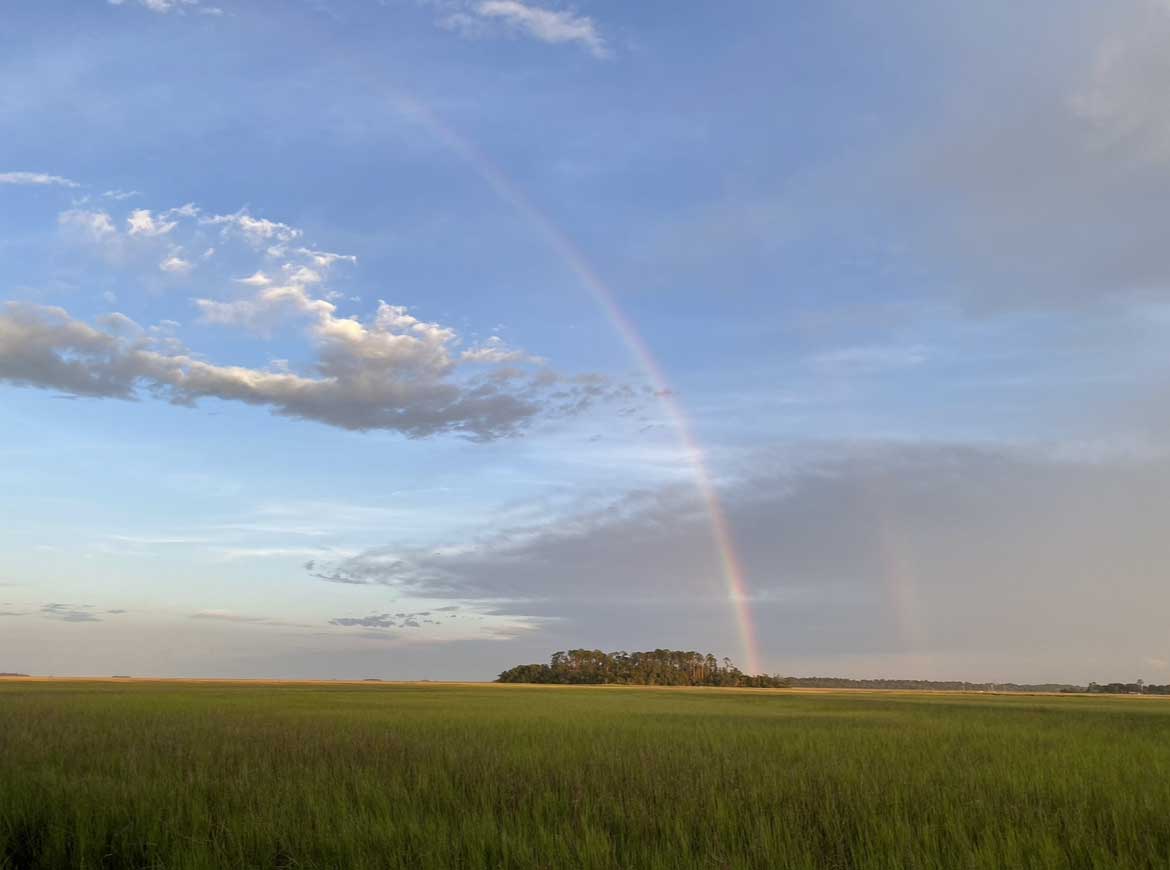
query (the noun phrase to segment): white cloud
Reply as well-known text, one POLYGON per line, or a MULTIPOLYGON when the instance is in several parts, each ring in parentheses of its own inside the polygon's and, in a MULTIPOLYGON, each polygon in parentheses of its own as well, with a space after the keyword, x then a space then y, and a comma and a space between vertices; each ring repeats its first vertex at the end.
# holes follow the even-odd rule
POLYGON ((192 268, 192 263, 184 259, 177 254, 172 254, 159 264, 159 268, 163 271, 171 273, 184 274, 188 273, 192 268))
POLYGON ((352 263, 357 263, 357 257, 353 255, 344 255, 328 252, 314 250, 304 247, 296 249, 296 253, 311 259, 314 265, 320 268, 327 268, 332 266, 335 262, 346 261, 352 263))
MULTIPOLYGON (((195 7, 199 5, 200 0, 137 0, 139 5, 153 12, 164 14, 174 11, 182 13, 186 7, 195 7)), ((125 4, 126 0, 108 0, 110 5, 120 6, 125 4)))
POLYGON ((80 186, 77 182, 60 176, 43 173, 17 171, 19 172, 10 172, 0 173, 0 184, 19 185, 44 185, 61 186, 71 188, 76 188, 80 186))
POLYGON ((260 272, 248 279, 241 279, 241 283, 266 288, 253 297, 228 302, 201 298, 194 300, 204 323, 248 328, 259 331, 266 331, 288 315, 307 315, 322 318, 331 318, 336 308, 331 302, 310 297, 303 286, 294 284, 271 286, 271 282, 260 272))
MULTIPOLYGON (((222 226, 225 234, 236 232, 243 236, 249 243, 257 247, 268 242, 290 242, 300 237, 301 231, 286 224, 265 219, 252 217, 245 209, 237 213, 226 215, 213 215, 201 219, 205 224, 222 226)), ((269 249, 274 255, 282 249, 277 246, 269 249)))
POLYGON ((439 20, 439 25, 469 38, 491 35, 493 23, 501 25, 508 31, 521 34, 548 44, 575 43, 585 48, 597 58, 607 58, 611 53, 592 19, 567 10, 552 10, 526 4, 517 0, 481 0, 462 11, 452 12, 439 20))
POLYGON ((294 266, 290 264, 284 268, 289 272, 289 280, 295 283, 303 285, 319 283, 322 281, 322 275, 318 272, 305 266, 294 266))
MULTIPOLYGON (((193 300, 199 309, 203 323, 242 327, 265 333, 289 316, 306 316, 317 322, 317 326, 336 319, 334 301, 343 296, 336 291, 325 292, 324 298, 314 298, 308 288, 322 282, 330 265, 340 261, 355 261, 354 257, 299 248, 293 252, 308 258, 317 268, 311 268, 303 263, 289 262, 280 267, 284 277, 278 281, 261 269, 246 278, 235 278, 235 283, 256 289, 256 294, 242 299, 224 300, 201 298, 193 300)), ((284 224, 248 218, 253 222, 241 226, 241 233, 258 232, 271 235, 288 235, 300 232, 284 224), (254 230, 254 224, 262 225, 260 230, 254 230)), ((232 220, 223 222, 230 226, 239 226, 231 215, 232 220)))
MULTIPOLYGON (((147 208, 135 208, 116 218, 105 208, 86 208, 75 202, 76 207, 58 214, 58 224, 78 239, 100 247, 104 256, 122 265, 151 263, 168 272, 185 272, 194 266, 182 253, 183 248, 178 242, 170 241, 181 227, 190 231, 184 240, 202 246, 206 243, 193 222, 199 217, 199 209, 192 204, 158 211, 147 208), (124 221, 125 230, 119 230, 124 221)), ((108 208, 117 209, 117 203, 128 198, 131 194, 119 191, 108 191, 102 196, 111 201, 108 208)), ((209 248, 202 258, 210 257, 215 249, 209 248)))
POLYGON ((59 215, 60 224, 101 243, 103 248, 119 255, 116 262, 182 276, 195 268, 195 257, 184 252, 204 249, 209 227, 224 235, 224 268, 239 262, 241 252, 264 259, 274 245, 283 248, 283 260, 231 281, 208 283, 224 295, 193 299, 203 324, 245 328, 263 335, 290 325, 309 340, 316 357, 299 371, 214 364, 190 352, 168 328, 130 329, 122 321, 91 324, 73 318, 65 309, 14 303, 0 309, 0 381, 82 396, 132 398, 146 393, 188 406, 205 397, 267 407, 275 413, 354 430, 388 429, 417 438, 450 431, 480 441, 516 433, 538 416, 556 418, 578 413, 613 389, 601 376, 562 376, 549 369, 544 361, 494 339, 469 348, 453 328, 416 318, 404 308, 381 302, 372 318, 340 317, 337 290, 319 291, 332 266, 355 257, 287 244, 302 235, 295 227, 246 213, 203 215, 194 204, 159 211, 132 209, 122 232, 108 212, 75 210, 59 215))
POLYGON ((462 352, 461 359, 467 362, 492 364, 507 363, 544 363, 543 359, 532 356, 525 351, 508 346, 504 341, 497 336, 493 336, 485 342, 462 352))
POLYGON ((92 211, 75 209, 62 212, 58 217, 58 222, 60 226, 80 233, 91 240, 99 241, 117 236, 117 231, 109 214, 104 211, 92 211))
POLYGON ((157 236, 168 234, 177 226, 177 222, 173 220, 168 221, 160 218, 156 220, 150 209, 137 209, 132 211, 127 220, 130 235, 157 236))
POLYGON ((265 287, 271 285, 271 279, 261 271, 257 271, 252 275, 246 278, 240 278, 235 280, 239 283, 255 287, 265 287))

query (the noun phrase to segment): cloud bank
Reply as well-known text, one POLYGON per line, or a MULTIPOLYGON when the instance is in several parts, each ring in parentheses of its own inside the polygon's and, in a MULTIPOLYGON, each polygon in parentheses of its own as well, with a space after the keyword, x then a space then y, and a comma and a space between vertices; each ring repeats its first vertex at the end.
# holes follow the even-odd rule
MULTIPOLYGON (((726 490, 726 508, 749 583, 751 603, 767 660, 778 663, 793 655, 914 655, 926 670, 937 657, 975 678, 983 663, 1002 653, 1019 656, 1018 673, 1080 679, 1099 659, 1141 661, 1166 654, 1161 614, 1170 604, 1170 595, 1157 570, 1170 556, 1155 506, 1170 496, 1170 464, 1159 458, 1109 457, 1071 461, 1048 450, 888 443, 864 445, 826 445, 805 453, 764 452, 726 490)), ((383 547, 328 566, 313 566, 321 579, 390 587, 399 593, 496 607, 517 619, 559 617, 555 642, 624 646, 682 640, 697 633, 735 652, 739 642, 704 507, 689 486, 632 492, 611 505, 430 548, 383 547)))

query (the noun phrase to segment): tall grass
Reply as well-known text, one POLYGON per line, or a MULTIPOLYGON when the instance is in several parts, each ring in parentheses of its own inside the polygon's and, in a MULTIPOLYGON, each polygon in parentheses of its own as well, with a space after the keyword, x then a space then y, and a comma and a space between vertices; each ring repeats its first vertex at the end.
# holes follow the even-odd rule
POLYGON ((885 868, 1170 867, 1170 700, 851 694, 583 688, 0 683, 0 868, 594 868, 885 868))

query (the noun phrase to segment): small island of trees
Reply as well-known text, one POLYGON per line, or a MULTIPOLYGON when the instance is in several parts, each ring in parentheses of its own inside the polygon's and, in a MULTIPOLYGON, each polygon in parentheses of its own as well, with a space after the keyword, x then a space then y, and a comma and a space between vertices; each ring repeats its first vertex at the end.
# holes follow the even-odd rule
POLYGON ((501 673, 496 682, 509 683, 579 684, 620 684, 676 686, 708 686, 778 688, 787 685, 780 676, 745 675, 726 658, 719 660, 712 654, 662 649, 642 652, 604 652, 600 650, 574 649, 554 653, 548 664, 528 664, 515 666, 501 673))

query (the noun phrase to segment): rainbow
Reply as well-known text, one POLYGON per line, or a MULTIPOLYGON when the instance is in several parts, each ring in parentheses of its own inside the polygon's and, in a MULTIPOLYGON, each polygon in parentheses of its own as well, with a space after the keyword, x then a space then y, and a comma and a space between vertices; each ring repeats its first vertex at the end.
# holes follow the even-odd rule
POLYGON ((652 384, 686 451, 708 517, 714 544, 720 559, 723 580, 739 633, 744 665, 748 673, 760 673, 760 655, 744 572, 737 554, 732 532, 700 445, 655 356, 633 323, 618 306, 614 292, 604 283, 584 254, 562 230, 534 205, 519 187, 479 149, 444 123, 429 108, 398 94, 394 99, 399 109, 463 159, 492 190, 527 220, 540 234, 585 287, 614 327, 652 384))

